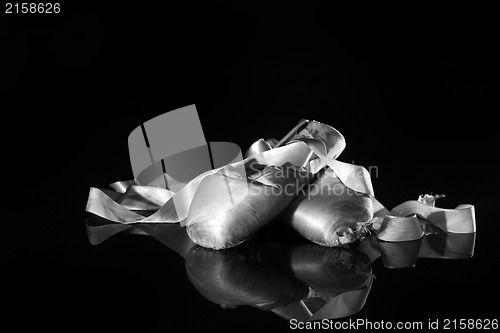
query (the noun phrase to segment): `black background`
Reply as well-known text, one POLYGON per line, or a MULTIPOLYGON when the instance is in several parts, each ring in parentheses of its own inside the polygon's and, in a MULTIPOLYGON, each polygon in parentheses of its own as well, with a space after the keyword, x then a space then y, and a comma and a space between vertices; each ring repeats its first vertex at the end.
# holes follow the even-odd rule
POLYGON ((493 272, 499 257, 496 247, 499 176, 497 171, 499 87, 498 23, 495 8, 473 1, 354 1, 342 5, 338 2, 245 2, 217 1, 179 5, 135 3, 95 4, 81 2, 61 3, 61 14, 5 14, 1 15, 2 61, 0 106, 3 116, 5 201, 4 228, 5 264, 8 313, 12 328, 23 332, 27 327, 90 331, 113 330, 168 331, 217 328, 223 330, 275 328, 288 329, 288 323, 272 314, 246 307, 224 311, 200 297, 185 278, 183 259, 152 239, 119 235, 94 248, 88 243, 84 225, 86 200, 89 187, 105 187, 111 182, 132 178, 128 156, 127 137, 131 130, 152 117, 189 104, 197 106, 207 141, 231 141, 244 148, 260 137, 281 137, 302 118, 313 119, 332 125, 345 135, 348 145, 339 160, 378 168, 373 181, 376 197, 389 208, 429 191, 448 194, 440 204, 448 209, 465 202, 476 205, 478 230, 475 260, 449 262, 422 260, 414 270, 384 270, 378 262, 378 278, 366 305, 358 317, 379 320, 450 318, 491 318, 498 312, 486 303, 497 294, 493 272))

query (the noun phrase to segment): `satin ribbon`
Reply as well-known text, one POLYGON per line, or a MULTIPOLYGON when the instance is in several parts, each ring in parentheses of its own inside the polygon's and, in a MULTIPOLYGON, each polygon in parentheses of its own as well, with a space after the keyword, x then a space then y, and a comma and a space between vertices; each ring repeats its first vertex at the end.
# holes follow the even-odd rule
MULTIPOLYGON (((143 223, 180 223, 184 226, 190 204, 198 187, 204 178, 217 172, 223 168, 223 167, 208 171, 198 176, 192 180, 176 193, 164 189, 151 187, 135 188, 134 195, 136 195, 135 203, 141 202, 139 198, 142 194, 144 200, 154 201, 150 198, 158 194, 159 198, 153 202, 160 205, 155 213, 147 217, 143 216, 131 210, 143 210, 144 206, 140 205, 132 207, 127 207, 113 199, 116 195, 110 195, 110 193, 97 188, 91 187, 87 203, 86 211, 94 214, 111 221, 124 224, 143 223)), ((244 172, 245 167, 253 163, 268 165, 282 165, 287 163, 297 166, 305 166, 309 159, 312 151, 302 142, 297 142, 286 146, 263 152, 236 163, 229 164, 230 167, 244 172)), ((128 182, 123 182, 117 187, 121 189, 128 182)), ((129 197, 120 199, 123 201, 133 201, 129 197)))
POLYGON ((377 199, 373 199, 375 215, 372 225, 372 229, 380 240, 394 242, 412 241, 422 238, 425 233, 424 225, 419 218, 424 219, 430 222, 441 230, 450 233, 476 233, 476 228, 475 211, 473 205, 465 204, 461 204, 454 209, 450 209, 435 207, 435 199, 430 199, 431 195, 425 195, 416 200, 411 200, 404 202, 394 208, 389 212, 377 199), (426 198, 432 201, 428 201, 424 198, 426 198))
MULTIPOLYGON (((191 181, 178 192, 174 193, 165 189, 153 187, 143 187, 136 185, 128 186, 132 189, 126 188, 124 195, 117 200, 118 196, 112 192, 91 187, 86 207, 86 211, 111 221, 124 224, 139 223, 180 223, 184 225, 191 202, 201 181, 207 176, 218 172, 222 167, 201 174, 191 181), (140 215, 132 210, 146 210, 158 208, 155 213, 147 217, 140 215)), ((334 160, 325 156, 323 151, 319 150, 315 142, 307 141, 292 143, 286 146, 266 151, 248 158, 240 162, 230 164, 232 168, 241 169, 245 164, 254 163, 269 165, 282 165, 288 163, 292 165, 305 166, 313 152, 317 154, 321 161, 332 168, 342 182, 353 189, 373 196, 373 189, 368 172, 362 167, 334 160)), ((133 181, 115 183, 114 187, 123 191, 127 185, 133 184, 133 181)))
MULTIPOLYGON (((380 240, 396 242, 416 240, 422 237, 424 232, 417 216, 428 220, 444 231, 455 233, 472 233, 476 232, 474 206, 470 205, 460 205, 454 209, 439 208, 434 206, 434 201, 414 200, 407 201, 395 207, 389 212, 375 197, 369 173, 364 167, 335 160, 346 146, 341 134, 332 129, 339 139, 339 143, 327 148, 324 142, 303 130, 300 136, 285 146, 261 152, 236 163, 227 164, 232 168, 243 170, 253 163, 268 165, 282 165, 286 163, 297 166, 307 166, 313 174, 326 166, 332 169, 342 183, 357 192, 366 194, 372 198, 375 212, 372 224, 372 229, 380 240)), ((202 180, 207 176, 215 173, 223 168, 219 168, 203 173, 192 180, 176 193, 165 189, 149 186, 139 186, 135 180, 118 182, 111 185, 115 192, 94 188, 90 189, 86 210, 107 220, 123 224, 179 223, 184 226, 191 202, 202 180), (135 211, 154 210, 154 213, 146 217, 135 211)))

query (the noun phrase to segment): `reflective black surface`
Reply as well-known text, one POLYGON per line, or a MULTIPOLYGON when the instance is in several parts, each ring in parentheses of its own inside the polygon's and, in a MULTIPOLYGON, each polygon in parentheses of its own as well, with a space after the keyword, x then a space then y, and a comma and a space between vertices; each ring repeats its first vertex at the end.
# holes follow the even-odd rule
MULTIPOLYGON (((474 256, 477 233, 466 234, 446 233, 424 220, 420 220, 426 231, 425 237, 415 241, 399 242, 379 241, 374 233, 366 238, 344 247, 330 248, 313 244, 286 228, 277 220, 260 232, 252 239, 232 249, 215 251, 195 245, 189 238, 184 229, 176 224, 166 225, 153 225, 141 224, 125 226, 117 223, 111 223, 91 215, 86 220, 89 241, 98 246, 109 234, 124 232, 133 235, 149 235, 184 258, 187 278, 202 297, 224 309, 234 309, 240 306, 249 306, 272 312, 287 321, 294 320, 302 321, 341 320, 358 315, 366 303, 372 288, 380 283, 378 277, 379 272, 383 275, 389 270, 407 270, 410 277, 426 273, 426 269, 416 268, 423 261, 430 260, 437 264, 454 266, 445 261, 457 260, 465 265, 479 261, 474 256), (379 271, 373 272, 371 267, 379 267, 379 271)), ((427 297, 431 303, 433 298, 432 286, 418 299, 406 301, 425 305, 427 297)), ((414 292, 429 281, 421 281, 420 285, 408 286, 406 292, 414 292)), ((453 278, 439 286, 444 290, 453 285, 453 278)), ((379 291, 383 295, 393 295, 393 289, 379 291)), ((459 290, 463 293, 473 287, 465 285, 459 290)), ((438 314, 447 313, 445 309, 438 314)), ((396 287, 405 281, 399 281, 396 287)), ((411 312, 406 315, 417 315, 411 312)), ((473 283, 469 280, 463 283, 473 283)))
MULTIPOLYGON (((172 250, 166 245, 177 231, 172 230, 155 237, 120 232, 93 246, 87 237, 88 217, 84 212, 89 186, 106 188, 110 182, 132 178, 126 138, 132 129, 163 112, 196 103, 207 141, 231 141, 245 148, 260 137, 281 137, 303 117, 333 125, 346 137, 347 148, 338 159, 370 167, 376 196, 388 209, 428 191, 448 195, 438 204, 449 209, 465 202, 476 206, 477 230, 473 258, 466 258, 471 238, 455 243, 455 239, 439 236, 408 244, 383 244, 379 254, 368 254, 374 279, 362 310, 351 317, 385 321, 476 318, 485 319, 498 316, 499 219, 500 185, 497 160, 498 60, 496 11, 486 5, 461 2, 419 4, 381 1, 368 3, 292 5, 209 3, 194 5, 91 6, 75 0, 59 17, 13 15, 0 21, 4 61, 0 105, 4 118, 3 175, 4 211, 2 263, 6 331, 19 332, 48 330, 97 332, 260 331, 266 328, 289 331, 289 322, 270 310, 244 305, 224 309, 202 295, 189 280, 184 257, 191 247, 180 244, 172 250), (448 251, 442 238, 456 250, 448 251), (387 268, 404 264, 405 268, 387 268)), ((268 269, 251 248, 240 254, 258 271, 268 269)), ((272 236, 276 243, 293 243, 285 233, 272 236)), ((289 270, 271 265, 285 279, 295 279, 289 270)), ((89 226, 100 226, 104 221, 92 221, 89 226)))

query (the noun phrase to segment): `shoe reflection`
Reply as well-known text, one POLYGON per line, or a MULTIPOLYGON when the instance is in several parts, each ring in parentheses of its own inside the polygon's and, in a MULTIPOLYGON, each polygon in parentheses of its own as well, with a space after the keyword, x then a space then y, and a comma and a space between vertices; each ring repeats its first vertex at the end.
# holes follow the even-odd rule
POLYGON ((187 253, 185 263, 187 275, 194 287, 206 298, 224 308, 233 308, 239 305, 255 305, 267 310, 286 305, 299 300, 307 296, 308 292, 307 286, 299 281, 288 276, 277 270, 250 259, 233 249, 217 251, 196 246, 187 253))
POLYGON ((334 248, 326 247, 315 244, 304 244, 295 246, 275 244, 264 244, 253 250, 256 259, 261 262, 280 268, 312 288, 317 295, 325 299, 329 299, 341 293, 346 291, 359 289, 367 285, 367 281, 371 278, 371 264, 367 254, 347 248, 339 247, 334 248))
POLYGON ((188 277, 200 294, 209 300, 226 308, 233 308, 239 305, 250 305, 266 310, 270 310, 287 319, 308 320, 339 318, 355 314, 364 306, 372 281, 370 260, 365 254, 344 248, 328 248, 313 244, 295 246, 279 244, 260 244, 253 248, 250 255, 243 255, 241 248, 216 251, 199 247, 192 248, 187 254, 185 264, 188 277))

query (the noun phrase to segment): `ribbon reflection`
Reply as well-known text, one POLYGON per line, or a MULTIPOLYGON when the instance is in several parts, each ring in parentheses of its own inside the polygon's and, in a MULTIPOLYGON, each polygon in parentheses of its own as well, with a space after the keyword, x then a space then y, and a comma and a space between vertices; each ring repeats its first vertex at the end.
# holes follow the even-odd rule
POLYGON ((401 242, 391 242, 381 241, 377 239, 376 235, 372 235, 364 240, 359 244, 358 249, 368 255, 372 263, 380 257, 385 268, 404 268, 416 266, 419 258, 450 259, 465 259, 473 257, 475 245, 476 233, 448 233, 440 231, 434 231, 417 240, 401 242))

